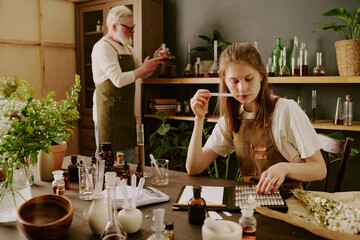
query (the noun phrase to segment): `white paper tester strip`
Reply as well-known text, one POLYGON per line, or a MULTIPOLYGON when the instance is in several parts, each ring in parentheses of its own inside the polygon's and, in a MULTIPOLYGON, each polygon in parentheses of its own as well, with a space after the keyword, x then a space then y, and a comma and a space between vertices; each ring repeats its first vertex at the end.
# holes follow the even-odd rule
POLYGON ((235 97, 230 93, 210 93, 211 96, 215 96, 230 97, 235 97))

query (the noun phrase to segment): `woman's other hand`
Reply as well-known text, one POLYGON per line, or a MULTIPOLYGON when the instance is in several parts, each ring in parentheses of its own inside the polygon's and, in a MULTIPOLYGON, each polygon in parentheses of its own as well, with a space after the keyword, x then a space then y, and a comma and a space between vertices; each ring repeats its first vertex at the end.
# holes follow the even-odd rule
POLYGON ((285 179, 286 173, 286 163, 278 163, 270 167, 265 171, 262 174, 259 183, 257 184, 256 191, 258 193, 266 193, 264 194, 272 193, 276 192, 283 183, 285 179))
POLYGON ((204 118, 208 107, 208 102, 211 96, 209 95, 210 91, 206 89, 199 89, 190 101, 191 108, 196 117, 200 118, 204 118))

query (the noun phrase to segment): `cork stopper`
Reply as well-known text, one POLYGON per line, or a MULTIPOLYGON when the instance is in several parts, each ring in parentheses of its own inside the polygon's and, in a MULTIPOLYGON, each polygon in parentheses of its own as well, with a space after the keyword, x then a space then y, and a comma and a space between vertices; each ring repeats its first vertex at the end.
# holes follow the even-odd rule
POLYGON ((346 101, 351 101, 351 95, 346 95, 346 101))

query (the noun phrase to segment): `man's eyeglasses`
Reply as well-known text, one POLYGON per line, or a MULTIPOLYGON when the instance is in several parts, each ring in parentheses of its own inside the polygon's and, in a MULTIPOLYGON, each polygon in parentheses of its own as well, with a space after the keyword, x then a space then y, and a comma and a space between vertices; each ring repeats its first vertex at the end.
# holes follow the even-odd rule
POLYGON ((119 24, 124 27, 130 32, 134 29, 136 25, 135 24, 131 27, 128 26, 123 24, 119 24))

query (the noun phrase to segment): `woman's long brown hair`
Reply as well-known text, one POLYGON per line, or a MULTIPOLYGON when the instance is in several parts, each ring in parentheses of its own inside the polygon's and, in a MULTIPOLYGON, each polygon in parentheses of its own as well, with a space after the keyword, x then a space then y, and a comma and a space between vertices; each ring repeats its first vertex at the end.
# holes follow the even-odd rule
MULTIPOLYGON (((227 66, 228 67, 230 63, 238 63, 241 61, 245 62, 250 65, 256 70, 258 71, 263 79, 258 97, 255 101, 257 101, 258 105, 257 111, 255 115, 255 120, 254 124, 263 128, 269 124, 271 120, 272 104, 271 97, 272 89, 268 82, 268 76, 260 55, 256 48, 249 43, 234 43, 225 49, 220 55, 219 74, 220 80, 219 91, 223 93, 230 92, 225 82, 227 66)), ((239 112, 241 104, 239 101, 234 98, 218 97, 218 107, 220 110, 220 116, 224 116, 227 124, 227 130, 230 132, 238 132, 241 121, 239 112)))

